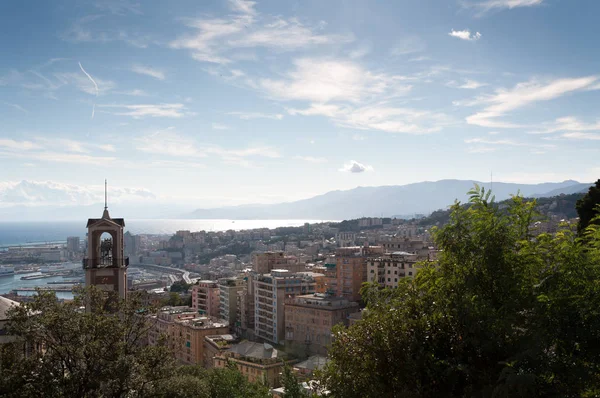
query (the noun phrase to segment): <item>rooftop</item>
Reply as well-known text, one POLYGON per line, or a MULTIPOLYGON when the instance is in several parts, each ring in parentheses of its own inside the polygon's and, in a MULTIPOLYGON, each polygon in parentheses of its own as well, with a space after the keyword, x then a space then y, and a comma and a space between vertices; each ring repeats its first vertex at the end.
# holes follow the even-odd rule
POLYGON ((285 357, 287 355, 283 352, 280 352, 271 345, 266 343, 260 343, 245 341, 238 344, 232 346, 228 351, 232 353, 236 354, 242 357, 258 359, 273 359, 285 357))
POLYGON ((7 320, 8 318, 7 313, 10 308, 14 306, 18 306, 21 304, 20 303, 9 299, 2 296, 0 296, 0 321, 7 320))
POLYGON ((306 360, 294 365, 294 368, 305 369, 312 371, 317 369, 321 369, 325 366, 328 361, 326 357, 316 355, 310 357, 306 360))

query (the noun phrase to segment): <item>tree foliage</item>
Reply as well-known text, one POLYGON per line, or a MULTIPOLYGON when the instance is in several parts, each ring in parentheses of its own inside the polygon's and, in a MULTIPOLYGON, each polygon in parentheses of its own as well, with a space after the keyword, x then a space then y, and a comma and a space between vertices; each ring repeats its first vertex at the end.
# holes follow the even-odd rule
POLYGON ((7 333, 17 338, 14 343, 4 344, 0 347, 0 396, 13 397, 183 397, 217 398, 243 397, 258 398, 269 397, 269 389, 262 385, 248 382, 238 370, 233 368, 208 370, 193 366, 178 366, 165 343, 150 347, 146 343, 148 329, 152 326, 146 313, 134 295, 129 301, 120 301, 93 288, 80 292, 72 302, 60 303, 53 293, 40 291, 31 302, 23 304, 10 310, 10 318, 7 333), (23 355, 24 347, 33 348, 37 346, 42 350, 30 349, 27 356, 23 355))
POLYGON ((581 234, 587 228, 592 221, 600 212, 600 179, 592 186, 591 186, 588 192, 584 197, 577 201, 576 206, 577 212, 579 217, 578 230, 581 234))
POLYGON ((363 291, 368 310, 362 321, 349 328, 339 326, 334 329, 335 339, 329 352, 330 360, 320 378, 335 397, 565 397, 598 396, 600 384, 600 231, 597 227, 589 228, 584 241, 567 228, 554 235, 531 236, 528 228, 535 216, 535 201, 527 202, 517 195, 502 211, 484 189, 473 189, 469 207, 454 204, 448 225, 434 232, 435 242, 442 251, 436 264, 427 263, 414 279, 404 280, 397 289, 383 289, 368 284, 363 291))
POLYGON ((285 390, 285 398, 307 398, 309 394, 305 394, 301 387, 298 379, 290 366, 286 364, 283 368, 282 379, 282 383, 285 390))

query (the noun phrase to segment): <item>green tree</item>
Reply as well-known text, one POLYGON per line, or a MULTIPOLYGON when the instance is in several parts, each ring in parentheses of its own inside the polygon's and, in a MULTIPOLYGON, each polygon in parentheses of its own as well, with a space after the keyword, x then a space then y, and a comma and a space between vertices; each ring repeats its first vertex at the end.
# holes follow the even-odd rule
POLYGON ((100 291, 92 288, 80 292, 72 302, 60 303, 53 293, 39 291, 32 301, 10 310, 8 333, 17 338, 16 342, 0 346, 0 397, 141 397, 173 398, 182 397, 217 398, 265 398, 270 396, 268 387, 257 383, 251 383, 234 367, 207 370, 196 366, 177 366, 170 351, 165 344, 146 346, 147 331, 153 326, 147 314, 148 310, 142 308, 134 295, 126 302, 107 297, 100 291), (23 346, 33 347, 42 345, 43 350, 32 350, 27 357, 23 355, 23 346), (95 309, 88 312, 86 308, 95 309))
POLYGON ((282 378, 282 383, 285 390, 285 398, 305 398, 309 396, 302 389, 298 379, 293 372, 291 367, 287 364, 283 367, 282 378))
POLYGON ((471 190, 470 207, 454 204, 448 225, 434 232, 435 241, 441 251, 437 264, 427 263, 414 279, 404 280, 397 289, 381 289, 372 285, 364 286, 363 291, 368 310, 362 321, 350 328, 338 326, 334 329, 334 341, 329 352, 330 360, 320 379, 335 397, 564 397, 597 396, 600 384, 600 230, 595 225, 584 241, 567 228, 554 235, 545 234, 535 238, 528 231, 534 215, 535 202, 527 202, 515 196, 508 207, 501 210, 484 190, 471 190))
POLYGON ((578 227, 578 232, 581 234, 598 214, 600 214, 600 193, 600 178, 594 185, 590 187, 588 193, 576 203, 576 207, 579 218, 578 227))
POLYGON ((170 288, 170 292, 183 293, 187 293, 190 288, 192 285, 185 282, 186 281, 180 280, 182 281, 176 281, 172 284, 170 288))
POLYGON ((19 342, 3 347, 0 353, 0 396, 29 397, 37 396, 52 397, 97 397, 101 396, 116 397, 129 395, 133 391, 140 397, 149 385, 170 376, 174 364, 169 351, 163 346, 145 346, 145 339, 150 325, 140 309, 139 303, 134 300, 127 301, 111 300, 108 307, 106 296, 95 288, 79 293, 72 302, 60 303, 53 293, 39 291, 33 301, 14 308, 10 311, 9 334, 17 337, 19 342), (42 346, 44 350, 32 350, 29 356, 19 355, 24 343, 29 347, 42 346), (87 313, 86 307, 95 309, 87 313))

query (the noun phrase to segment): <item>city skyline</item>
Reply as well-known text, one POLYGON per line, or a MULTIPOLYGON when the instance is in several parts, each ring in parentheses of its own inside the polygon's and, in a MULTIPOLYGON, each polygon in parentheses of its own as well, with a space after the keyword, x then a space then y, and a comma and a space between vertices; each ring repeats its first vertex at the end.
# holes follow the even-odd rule
POLYGON ((65 1, 51 3, 15 2, 6 5, 0 20, 4 29, 0 41, 5 56, 0 62, 0 116, 4 122, 0 139, 0 205, 48 205, 61 198, 73 197, 73 204, 102 203, 104 177, 109 179, 109 201, 175 203, 201 207, 293 201, 335 190, 363 186, 396 185, 446 178, 488 180, 492 170, 497 181, 531 183, 573 179, 589 183, 600 177, 600 122, 593 102, 600 97, 599 57, 593 50, 599 28, 594 20, 600 5, 592 1, 541 0, 405 1, 398 2, 336 1, 326 2, 225 1, 164 3, 105 0, 85 2, 65 1))

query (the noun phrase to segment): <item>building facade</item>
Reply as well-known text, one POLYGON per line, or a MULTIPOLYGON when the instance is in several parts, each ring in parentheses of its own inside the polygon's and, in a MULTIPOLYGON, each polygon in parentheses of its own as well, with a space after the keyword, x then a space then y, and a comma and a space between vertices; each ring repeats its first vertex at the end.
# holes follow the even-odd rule
POLYGON ((241 326, 241 319, 237 317, 238 313, 237 309, 238 303, 238 292, 243 291, 243 280, 240 278, 223 278, 218 280, 219 294, 219 312, 221 318, 227 320, 233 329, 241 326))
POLYGON ((336 296, 346 298, 350 301, 360 301, 360 291, 362 284, 367 281, 367 258, 371 256, 383 254, 383 247, 379 246, 356 246, 336 249, 336 264, 337 286, 336 296))
POLYGON ((285 269, 293 272, 304 271, 305 267, 304 264, 299 263, 297 257, 286 255, 286 253, 281 251, 275 252, 264 252, 255 254, 253 258, 253 271, 259 274, 265 274, 269 273, 274 269, 285 269))
POLYGON ((205 316, 200 316, 191 307, 165 307, 159 311, 157 315, 149 317, 148 321, 151 323, 148 335, 148 343, 155 346, 160 341, 161 335, 165 337, 168 345, 177 360, 183 364, 202 364, 204 360, 203 352, 205 336, 227 334, 229 333, 229 324, 225 321, 216 318, 205 316))
POLYGON ((334 325, 341 323, 347 326, 349 315, 359 311, 358 303, 350 301, 341 297, 333 297, 324 294, 300 295, 286 300, 285 309, 285 340, 298 344, 306 345, 308 354, 327 354, 327 347, 332 343, 331 330, 334 325))
POLYGON ((246 341, 238 344, 234 345, 229 349, 216 355, 214 359, 214 367, 219 368, 223 368, 227 366, 228 362, 234 363, 240 372, 251 382, 260 382, 272 387, 278 386, 280 381, 280 376, 283 370, 284 365, 288 364, 292 365, 296 362, 283 352, 276 349, 269 344, 246 341))
POLYGON ((219 285, 217 281, 205 280, 200 280, 192 288, 192 308, 200 314, 216 317, 220 317, 220 310, 219 306, 220 290, 219 285))
POLYGON ((255 314, 255 336, 276 344, 285 339, 285 314, 284 307, 286 298, 290 298, 300 295, 314 293, 316 288, 315 277, 323 277, 323 275, 310 272, 299 272, 295 273, 287 270, 282 270, 274 269, 270 274, 258 275, 254 282, 255 288, 254 292, 255 314))
POLYGON ((380 256, 369 258, 367 261, 367 282, 377 282, 381 286, 395 288, 402 279, 406 277, 411 278, 415 276, 418 270, 417 266, 418 260, 418 255, 413 253, 401 252, 385 253, 380 256))

